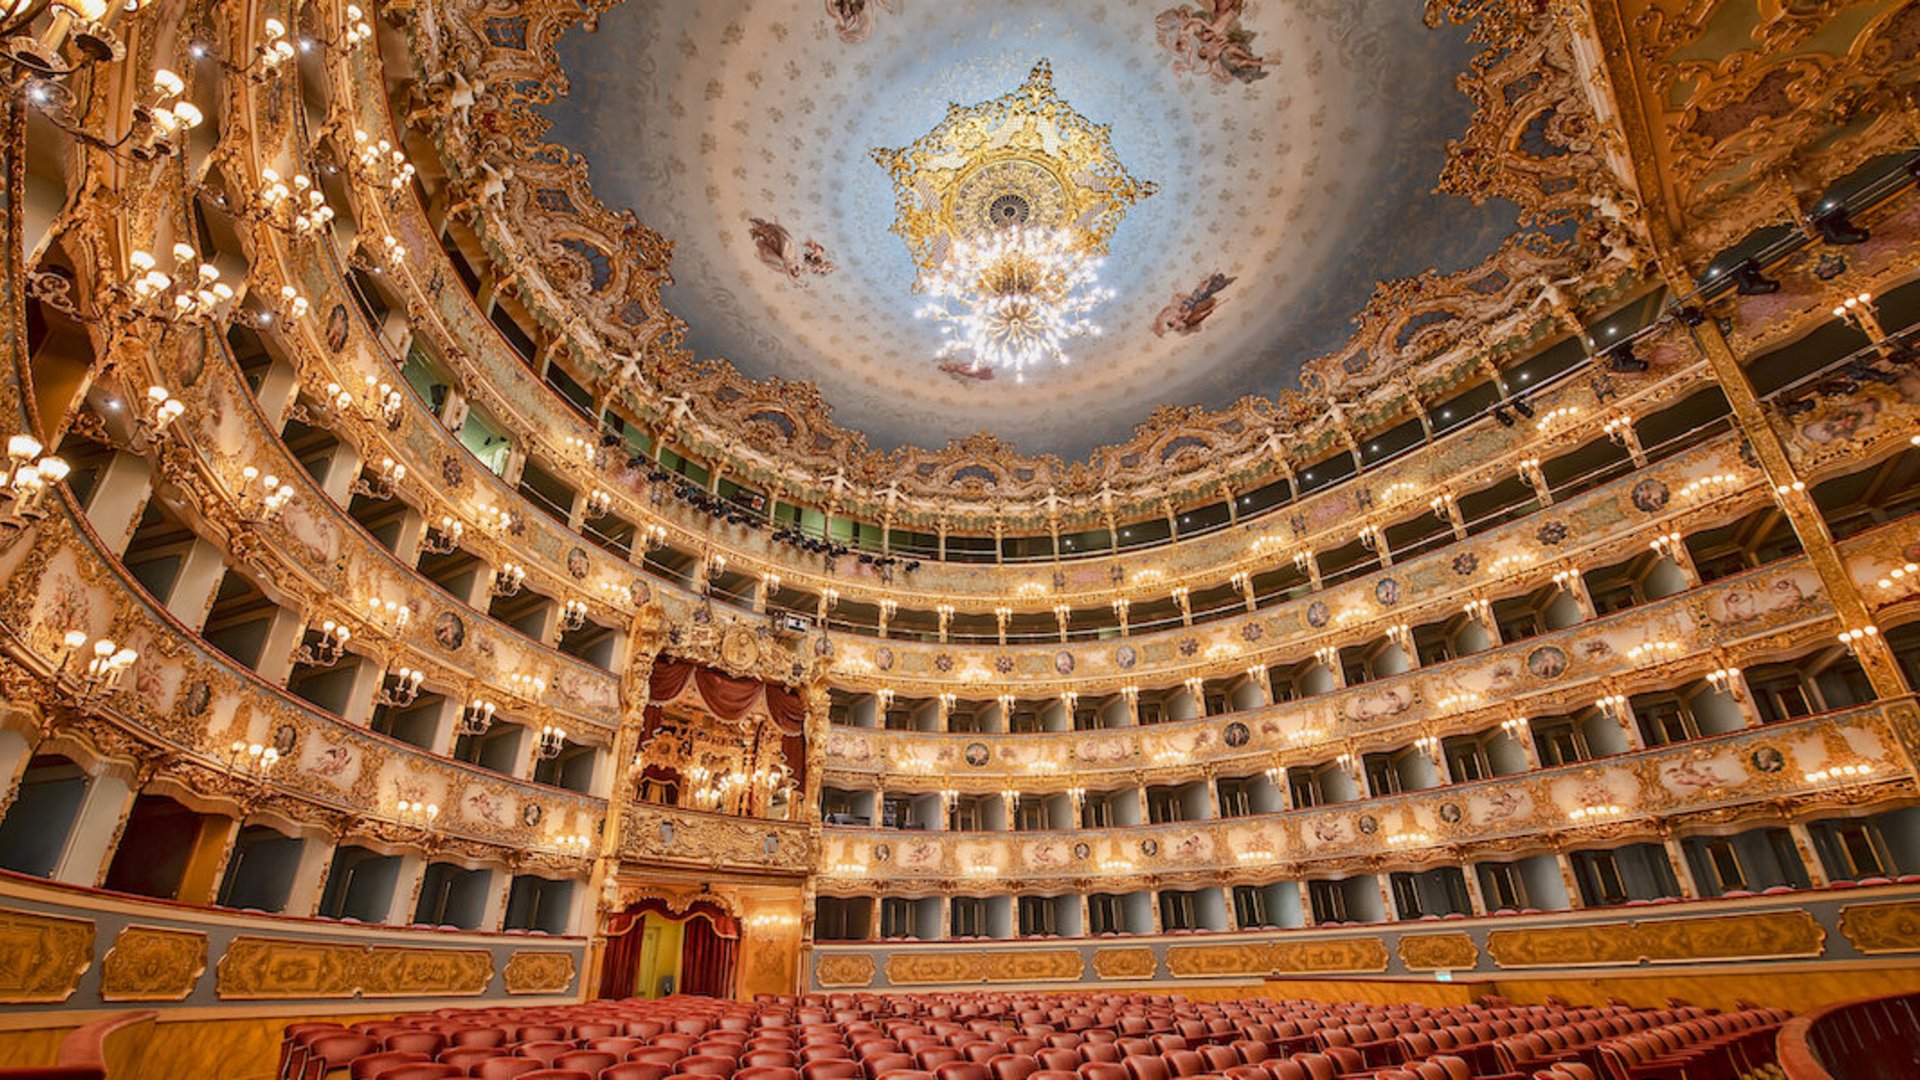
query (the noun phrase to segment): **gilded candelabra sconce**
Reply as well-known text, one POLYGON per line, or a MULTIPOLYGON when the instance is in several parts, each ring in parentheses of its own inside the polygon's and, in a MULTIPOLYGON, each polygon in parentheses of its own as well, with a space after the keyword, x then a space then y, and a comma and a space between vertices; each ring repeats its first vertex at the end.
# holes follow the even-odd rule
POLYGON ((578 630, 585 626, 587 622, 588 606, 585 601, 578 599, 568 599, 564 605, 559 617, 559 624, 562 632, 570 632, 578 630))
POLYGON ((347 644, 351 637, 351 632, 346 626, 329 619, 324 620, 317 631, 310 628, 304 640, 293 657, 296 664, 324 668, 334 666, 345 657, 347 644))
POLYGON ((249 464, 241 469, 241 480, 235 499, 237 512, 242 520, 252 523, 269 523, 277 520, 293 497, 295 490, 290 484, 282 483, 275 474, 265 473, 249 464))
POLYGON ((50 486, 64 480, 71 468, 61 457, 42 455, 44 447, 37 438, 23 434, 10 437, 7 443, 7 462, 4 471, 0 471, 0 529, 9 534, 17 534, 46 515, 45 499, 50 486))
POLYGON ((567 732, 562 728, 549 724, 540 729, 536 746, 536 754, 540 760, 549 760, 556 758, 566 746, 567 732))
POLYGON ((517 595, 524 585, 527 573, 523 565, 510 561, 501 564, 496 570, 490 586, 491 595, 501 598, 507 598, 517 595))
POLYGON ((232 74, 246 76, 249 82, 256 84, 263 83, 279 74, 286 63, 295 57, 296 49, 284 23, 276 18, 268 17, 263 22, 260 40, 253 47, 249 61, 244 65, 236 65, 223 60, 219 62, 222 69, 232 74))
POLYGON ((93 639, 89 648, 89 637, 84 631, 72 630, 62 635, 63 656, 58 672, 73 670, 75 660, 84 655, 86 659, 76 670, 82 686, 81 702, 90 702, 116 692, 123 674, 138 660, 138 652, 109 638, 93 639))
POLYGON ((396 462, 390 457, 383 457, 376 472, 370 478, 364 473, 354 479, 350 489, 351 494, 378 501, 389 501, 398 494, 398 485, 405 479, 406 467, 396 462))
POLYGON ((403 708, 413 705, 418 698, 425 678, 424 672, 403 666, 388 673, 376 698, 377 705, 394 708, 403 708))
POLYGON ((477 737, 486 733, 491 727, 497 711, 496 704, 488 700, 476 697, 468 701, 463 708, 458 723, 458 735, 477 737))
POLYGON ((435 526, 429 529, 421 544, 421 550, 426 553, 436 555, 448 555, 459 548, 464 534, 464 524, 449 515, 443 515, 435 526))

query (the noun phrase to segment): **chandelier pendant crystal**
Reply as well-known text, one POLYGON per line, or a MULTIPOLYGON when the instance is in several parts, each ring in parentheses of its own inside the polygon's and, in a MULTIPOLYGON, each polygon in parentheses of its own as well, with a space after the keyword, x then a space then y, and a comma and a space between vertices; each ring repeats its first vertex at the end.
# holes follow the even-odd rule
POLYGON ((1010 226, 956 241, 947 260, 929 274, 921 284, 930 301, 917 314, 940 323, 944 337, 939 358, 967 357, 973 370, 1011 371, 1016 382, 1024 382, 1026 370, 1047 361, 1065 365, 1070 359, 1064 347, 1072 339, 1100 336, 1103 328, 1089 317, 1092 310, 1113 297, 1113 291, 1100 286, 1097 275, 1103 261, 1067 230, 1010 226))

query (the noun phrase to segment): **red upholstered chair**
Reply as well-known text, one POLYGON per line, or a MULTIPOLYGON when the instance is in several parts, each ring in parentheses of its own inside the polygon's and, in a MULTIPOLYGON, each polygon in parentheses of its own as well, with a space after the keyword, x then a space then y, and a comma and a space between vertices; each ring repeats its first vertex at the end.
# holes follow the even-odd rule
POLYGON ((1041 1047, 1030 1055, 1041 1069, 1064 1071, 1078 1070, 1083 1061, 1082 1055, 1076 1050, 1054 1047, 1041 1047))
POLYGON ((877 1080, 933 1080, 932 1074, 921 1070, 904 1069, 902 1070, 894 1070, 881 1075, 877 1080))
POLYGON ((1241 1064, 1230 1067, 1221 1074, 1229 1080, 1268 1080, 1269 1074, 1256 1065, 1241 1064))
POLYGON ((736 1071, 736 1062, 733 1058, 714 1055, 693 1055, 680 1059, 675 1065, 675 1075, 697 1075, 729 1077, 736 1071))
MULTIPOLYGON (((1080 1080, 1130 1080, 1130 1074, 1125 1064, 1102 1062, 1088 1062, 1081 1065, 1076 1072, 1080 1080)), ((1030 1080, 1035 1080, 1053 1070, 1044 1070, 1035 1074, 1030 1080)))
POLYGON ((670 1075, 670 1066, 652 1062, 641 1062, 629 1060, 603 1070, 600 1075, 600 1080, 663 1080, 670 1075))
POLYGON ((1190 1049, 1175 1049, 1162 1054, 1162 1060, 1166 1065, 1169 1073, 1175 1077, 1189 1077, 1198 1076, 1209 1071, 1208 1064, 1200 1052, 1190 1049))
POLYGON ((447 1037, 442 1033, 425 1030, 410 1030, 388 1034, 383 1041, 383 1049, 389 1051, 425 1053, 430 1059, 447 1045, 447 1037))
POLYGON ((1119 1063, 1125 1058, 1117 1044, 1110 1042, 1099 1042, 1089 1041, 1081 1045, 1078 1050, 1082 1060, 1088 1062, 1106 1062, 1119 1063))
POLYGON ((573 1030, 573 1037, 577 1040, 588 1040, 616 1036, 622 1034, 622 1027, 620 1023, 611 1021, 596 1021, 576 1024, 573 1030))
POLYGON ((777 1067, 799 1069, 800 1058, 790 1050, 780 1049, 750 1049, 740 1056, 739 1063, 742 1068, 765 1067, 777 1067))
POLYGON ((481 1063, 470 1074, 479 1080, 514 1080, 527 1074, 542 1069, 542 1063, 534 1059, 511 1057, 497 1057, 481 1063))
POLYGON ((919 1050, 914 1056, 920 1070, 932 1073, 943 1065, 951 1063, 964 1063, 964 1056, 960 1051, 945 1045, 938 1045, 919 1050))
POLYGON ((861 1064, 849 1059, 823 1059, 808 1061, 801 1066, 802 1080, 858 1080, 865 1075, 861 1064))
POLYGON ((643 1040, 630 1036, 610 1036, 593 1038, 586 1041, 585 1048, 612 1052, 619 1058, 624 1060, 627 1054, 644 1046, 643 1040))
POLYGON ((580 1070, 564 1069, 544 1069, 522 1074, 520 1080, 596 1080, 594 1074, 580 1070))
POLYGON ((694 1036, 703 1035, 713 1027, 707 1019, 698 1017, 687 1017, 673 1021, 672 1030, 677 1033, 694 1036))
POLYGON ((479 1063, 502 1055, 500 1051, 485 1047, 450 1047, 437 1054, 436 1061, 453 1065, 460 1069, 463 1076, 470 1075, 472 1071, 479 1063))
POLYGON ((607 1050, 579 1049, 558 1055, 552 1063, 555 1068, 576 1069, 593 1074, 597 1077, 600 1072, 620 1061, 620 1056, 607 1050))
POLYGON ((628 1052, 627 1060, 633 1062, 645 1062, 661 1064, 670 1068, 687 1055, 679 1048, 647 1045, 628 1052))
POLYGON ((903 1052, 878 1054, 866 1059, 861 1063, 869 1080, 876 1080, 884 1072, 914 1069, 914 1063, 912 1055, 903 1052))
POLYGON ((966 1061, 953 1061, 942 1064, 934 1069, 935 1080, 991 1080, 991 1074, 986 1066, 978 1063, 966 1061))
POLYGON ((1001 1054, 988 1061, 988 1068, 994 1080, 1028 1080, 1040 1067, 1038 1062, 1034 1057, 1026 1055, 1001 1054))
POLYGON ((1077 1073, 1054 1070, 1040 1070, 1030 1074, 1029 1080, 1080 1080, 1077 1073))
POLYGON ((802 1080, 799 1070, 791 1067, 783 1066, 755 1066, 741 1069, 734 1074, 734 1080, 802 1080))
POLYGON ((447 1033, 449 1047, 463 1048, 502 1048, 508 1041, 506 1028, 492 1026, 461 1027, 447 1033))
POLYGON ((463 1075, 459 1068, 448 1064, 433 1062, 412 1062, 395 1064, 374 1075, 379 1080, 449 1080, 463 1075))
POLYGON ((995 1057, 1005 1055, 1005 1050, 1003 1044, 982 1039, 965 1045, 962 1049, 965 1060, 983 1065, 987 1064, 995 1057))
POLYGON ((663 1022, 656 1020, 628 1020, 623 1025, 623 1030, 626 1035, 643 1039, 651 1039, 665 1032, 667 1027, 663 1022))
POLYGON ((806 1063, 817 1061, 838 1059, 851 1060, 855 1058, 854 1052, 847 1046, 837 1041, 818 1043, 810 1042, 804 1045, 801 1051, 802 1061, 806 1063))
POLYGON ((569 1041, 571 1037, 565 1026, 554 1024, 530 1024, 519 1027, 515 1033, 517 1042, 569 1041))
POLYGON ((1261 1068, 1276 1080, 1311 1080, 1304 1066, 1290 1059, 1282 1058, 1269 1058, 1261 1063, 1261 1068))
POLYGON ((310 1041, 323 1035, 350 1033, 345 1026, 332 1022, 304 1022, 285 1025, 281 1046, 279 1066, 276 1076, 284 1080, 299 1075, 310 1041))
POLYGON ((1130 1055, 1123 1059, 1122 1064, 1131 1080, 1171 1080, 1171 1071, 1164 1060, 1156 1056, 1130 1055))
POLYGON ((407 1051, 380 1051, 355 1057, 349 1062, 348 1073, 351 1080, 372 1080, 384 1070, 394 1065, 404 1063, 432 1062, 432 1055, 407 1051))
POLYGON ((345 1031, 319 1035, 308 1044, 302 1067, 302 1075, 308 1080, 317 1080, 336 1074, 345 1077, 348 1065, 355 1058, 378 1052, 378 1041, 370 1036, 345 1031))
POLYGON ((576 1049, 572 1041, 552 1040, 538 1041, 522 1042, 512 1048, 514 1055, 539 1061, 550 1068, 552 1063, 560 1055, 576 1049))
POLYGON ((1244 1064, 1238 1052, 1228 1046, 1220 1044, 1212 1044, 1203 1047, 1198 1051, 1206 1066, 1206 1071, 1224 1074, 1228 1069, 1244 1064))

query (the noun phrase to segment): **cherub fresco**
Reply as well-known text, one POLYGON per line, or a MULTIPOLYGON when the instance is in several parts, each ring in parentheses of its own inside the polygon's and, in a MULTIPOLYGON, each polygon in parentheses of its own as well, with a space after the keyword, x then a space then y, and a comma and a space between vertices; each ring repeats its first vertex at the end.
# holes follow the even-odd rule
POLYGON ((825 0, 826 9, 833 20, 835 31, 844 43, 856 44, 865 40, 872 33, 874 9, 894 13, 893 0, 825 0))
POLYGON ((1249 84, 1265 77, 1267 61, 1253 53, 1251 45, 1254 34, 1240 24, 1245 0, 1201 0, 1197 5, 1172 8, 1159 14, 1155 21, 1157 39, 1162 47, 1174 55, 1174 71, 1182 74, 1209 75, 1216 83, 1227 84, 1236 81, 1249 84))
POLYGON ((751 217, 749 230, 758 257, 762 263, 786 276, 793 282, 803 283, 803 274, 822 276, 833 273, 838 268, 824 246, 812 240, 797 245, 788 229, 776 221, 751 217))
POLYGON ((937 363, 938 369, 952 378, 962 383, 991 381, 994 377, 994 368, 988 365, 976 365, 970 362, 951 360, 942 360, 937 363))
POLYGON ((1237 279, 1216 271, 1203 280, 1192 291, 1182 294, 1176 293, 1172 303, 1161 309, 1155 317, 1152 330, 1155 335, 1163 337, 1170 332, 1183 337, 1198 332, 1204 323, 1218 308, 1221 302, 1219 294, 1237 279))

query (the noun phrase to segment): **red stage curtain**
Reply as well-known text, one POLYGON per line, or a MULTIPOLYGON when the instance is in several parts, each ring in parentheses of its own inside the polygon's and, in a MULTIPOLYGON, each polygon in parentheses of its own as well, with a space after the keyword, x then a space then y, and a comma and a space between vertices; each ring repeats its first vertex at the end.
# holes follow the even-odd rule
POLYGON ((688 680, 693 677, 695 665, 686 661, 661 658, 656 661, 651 673, 649 685, 649 698, 651 702, 666 702, 678 697, 685 687, 688 680))
POLYGON ((680 992, 692 995, 728 998, 733 997, 733 984, 738 938, 721 936, 715 923, 704 915, 697 915, 688 921, 684 938, 680 992))
POLYGON ((636 933, 647 914, 656 914, 673 921, 686 923, 682 955, 680 993, 731 998, 739 935, 739 922, 712 901, 696 901, 684 912, 673 912, 662 899, 642 899, 609 917, 608 939, 599 991, 600 998, 625 998, 633 995, 643 935, 636 933))
POLYGON ((710 668, 700 667, 695 670, 695 685, 708 707, 717 715, 725 719, 734 720, 746 714, 761 697, 762 683, 756 680, 737 679, 710 668))

